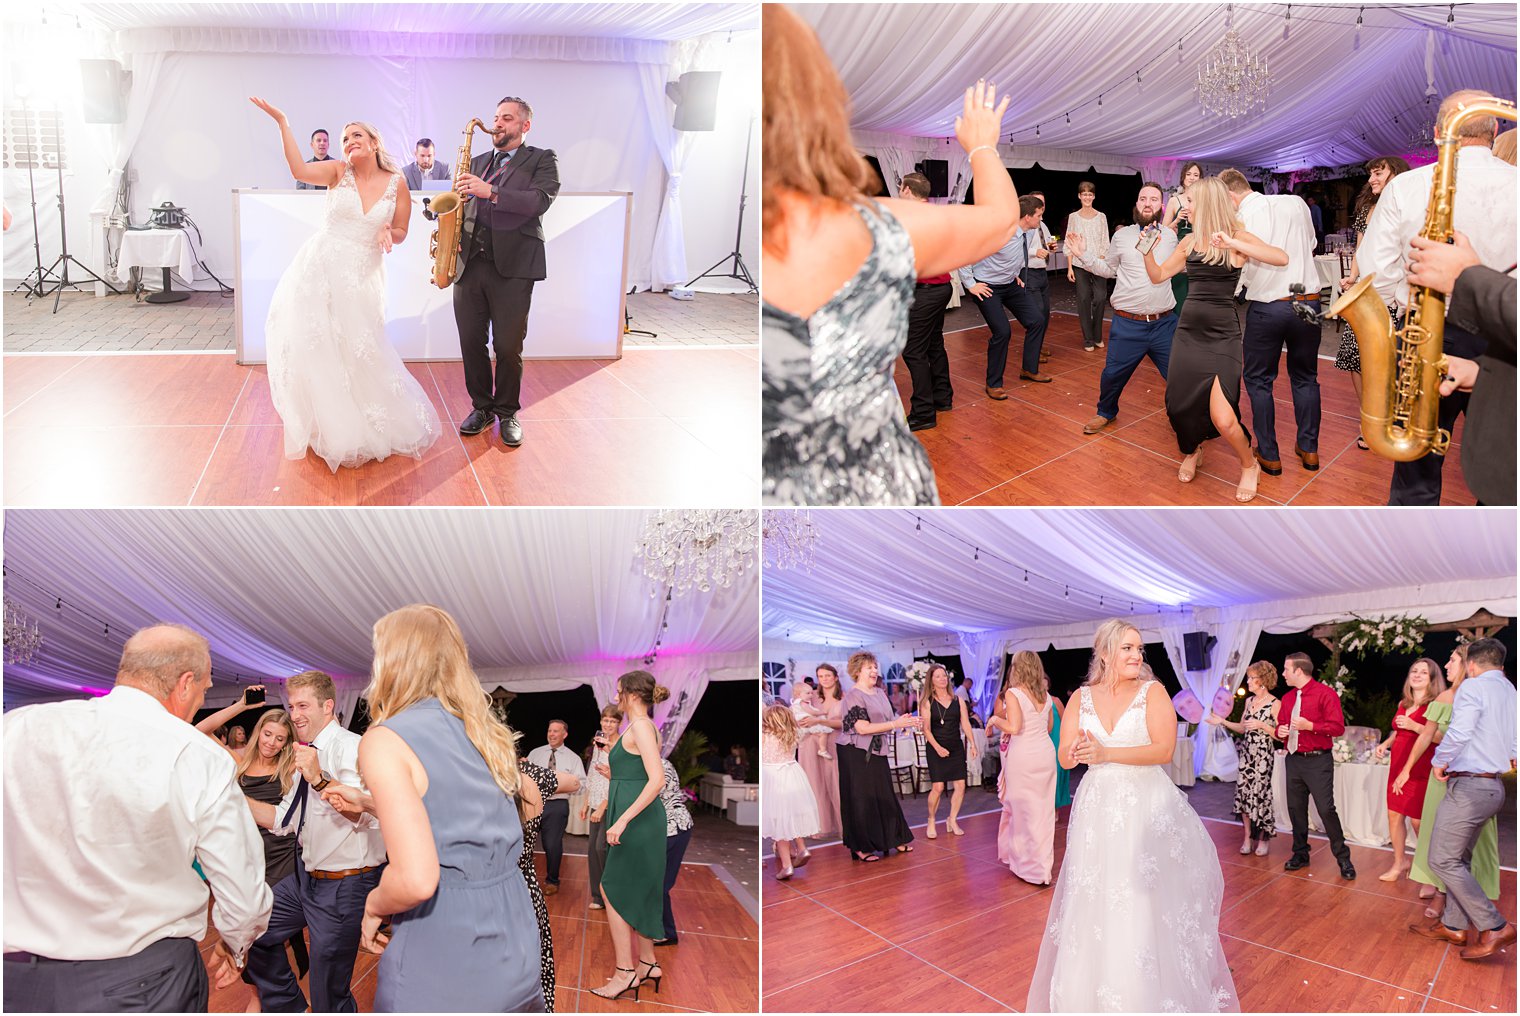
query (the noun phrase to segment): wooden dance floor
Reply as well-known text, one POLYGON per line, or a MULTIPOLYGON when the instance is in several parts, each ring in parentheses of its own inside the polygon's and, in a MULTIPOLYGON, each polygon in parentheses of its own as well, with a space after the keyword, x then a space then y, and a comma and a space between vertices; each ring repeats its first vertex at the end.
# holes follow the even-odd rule
MULTIPOLYGON (((749 1012, 757 1011, 758 958, 756 922, 706 865, 685 863, 671 896, 679 932, 678 944, 656 949, 664 971, 659 994, 642 990, 637 1007, 629 998, 613 1003, 591 994, 589 988, 601 988, 615 967, 605 912, 590 910, 585 856, 565 855, 562 861, 560 893, 547 897, 557 969, 556 1012, 680 1011, 749 1012)), ((379 956, 360 951, 352 986, 360 1011, 373 1012, 379 956)), ((243 1012, 254 995, 252 987, 240 982, 225 990, 211 989, 210 1012, 243 1012)), ((218 938, 213 926, 200 949, 207 956, 218 938)), ((544 870, 542 853, 536 859, 541 878, 544 870)))
MULTIPOLYGON (((955 395, 953 412, 939 414, 936 428, 916 433, 931 457, 944 505, 1234 505, 1240 464, 1221 439, 1206 443, 1203 467, 1190 485, 1175 479, 1181 456, 1164 408, 1164 381, 1149 360, 1143 361, 1122 393, 1118 418, 1097 435, 1083 435, 1082 426, 1094 416, 1107 347, 1086 354, 1076 316, 1053 312, 1044 345, 1053 356, 1041 369, 1056 379, 1047 385, 1018 380, 1023 329, 1014 323, 1005 383, 1009 399, 995 402, 985 395, 986 326, 945 335, 955 395)), ((1386 505, 1393 463, 1355 447, 1360 422, 1350 375, 1320 359, 1318 372, 1322 402, 1318 472, 1305 471, 1293 453, 1295 429, 1286 365, 1281 366, 1276 387, 1276 429, 1284 468, 1281 476, 1262 476, 1255 505, 1386 505)), ((1476 500, 1461 477, 1459 421, 1445 468, 1442 503, 1472 505, 1476 500)), ((899 357, 894 376, 906 408, 912 385, 899 357)), ((1252 427, 1249 399, 1242 383, 1241 414, 1247 429, 1252 427)))
MULTIPOLYGON (((1051 888, 1026 885, 996 861, 998 814, 994 812, 960 820, 966 835, 928 840, 915 828, 915 851, 868 864, 853 861, 841 845, 816 848, 812 862, 784 884, 767 877, 763 891, 763 1007, 768 1011, 829 1012, 839 1011, 962 1012, 1024 1010, 1052 895, 1051 888)), ((1414 882, 1382 883, 1376 878, 1389 864, 1389 851, 1351 846, 1357 881, 1342 881, 1327 841, 1311 837, 1311 866, 1291 874, 1282 871, 1291 849, 1286 833, 1273 839, 1269 857, 1240 856, 1240 825, 1204 819, 1219 852, 1225 883, 1221 934, 1244 1012, 1514 1012, 1517 981, 1514 948, 1483 961, 1463 961, 1453 947, 1414 935, 1405 926, 1422 915, 1414 882)), ((1499 909, 1511 920, 1516 916, 1515 872, 1504 871, 1499 909)), ((1065 809, 1055 837, 1057 864, 1064 853, 1065 809)))
POLYGON ((459 362, 411 363, 408 367, 431 397, 443 423, 444 435, 420 461, 400 456, 333 474, 315 454, 294 462, 284 459, 281 423, 271 404, 265 367, 236 365, 233 354, 151 354, 9 355, 4 357, 4 480, 6 505, 90 506, 251 505, 602 505, 727 506, 758 502, 760 465, 758 348, 743 347, 681 350, 629 350, 617 361, 529 361, 524 370, 523 446, 506 449, 495 430, 465 439, 456 430, 470 403, 459 362))

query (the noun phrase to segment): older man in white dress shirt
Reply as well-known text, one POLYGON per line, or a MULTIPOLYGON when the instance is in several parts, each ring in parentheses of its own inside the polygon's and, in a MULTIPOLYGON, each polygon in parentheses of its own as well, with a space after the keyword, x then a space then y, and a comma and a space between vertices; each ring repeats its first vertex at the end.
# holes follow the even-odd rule
POLYGON ((207 882, 215 901, 210 914, 221 938, 210 959, 219 988, 234 983, 249 946, 266 929, 271 906, 261 841, 234 775, 234 763, 223 748, 189 724, 211 684, 209 646, 204 638, 180 625, 158 625, 136 632, 126 643, 113 690, 104 697, 19 708, 4 717, 4 1009, 8 1011, 207 1011, 208 974, 195 943, 207 934, 207 882), (206 881, 191 866, 198 860, 206 881))
MULTIPOLYGON (((1517 169, 1492 154, 1491 147, 1499 125, 1495 117, 1476 117, 1464 123, 1457 141, 1457 182, 1453 214, 1454 229, 1466 234, 1484 266, 1507 273, 1515 266, 1517 169)), ((1357 263, 1364 275, 1370 275, 1380 298, 1406 312, 1410 287, 1407 283, 1410 244, 1423 228, 1434 175, 1434 163, 1395 176, 1383 190, 1357 253, 1357 263)), ((1441 499, 1443 455, 1430 454, 1418 460, 1394 464, 1389 505, 1438 505, 1441 499)), ((1479 337, 1447 323, 1443 337, 1445 352, 1468 359, 1478 359, 1486 345, 1479 337)), ((1441 399, 1438 420, 1440 428, 1450 430, 1467 407, 1470 393, 1456 392, 1441 399)), ((1437 113, 1437 125, 1443 124, 1462 103, 1490 96, 1482 91, 1458 91, 1444 99, 1437 113)))
POLYGON ((296 833, 301 847, 301 864, 274 888, 274 905, 268 930, 251 948, 248 967, 265 1012, 301 1012, 309 1008, 285 953, 284 942, 304 928, 310 930, 310 1005, 312 1012, 358 1012, 351 988, 366 898, 379 882, 386 855, 383 838, 371 808, 355 811, 351 817, 335 809, 321 793, 345 786, 363 792, 356 761, 361 736, 343 728, 334 718, 335 688, 330 675, 310 670, 286 681, 286 700, 297 738, 296 761, 300 774, 278 807, 251 800, 247 802, 259 824, 279 834, 296 833))
POLYGON ((555 719, 548 724, 546 738, 548 743, 533 750, 528 757, 528 761, 555 772, 559 779, 559 791, 545 802, 540 829, 540 839, 546 855, 546 875, 544 891, 547 896, 558 892, 563 851, 563 840, 569 821, 569 799, 586 777, 585 768, 578 754, 564 745, 568 734, 568 726, 565 721, 555 719), (566 779, 563 773, 575 779, 566 779))
POLYGON ((1250 398, 1257 459, 1263 472, 1273 476, 1283 473, 1275 428, 1274 389, 1284 348, 1296 423, 1295 451, 1305 470, 1319 469, 1318 436, 1321 419, 1321 397, 1317 374, 1321 327, 1298 316, 1292 305, 1299 301, 1319 312, 1320 284, 1312 256, 1316 241, 1310 210, 1302 198, 1290 194, 1266 195, 1254 192, 1245 176, 1232 168, 1218 175, 1245 229, 1265 242, 1286 251, 1289 260, 1286 266, 1273 266, 1249 259, 1242 269, 1236 293, 1243 292, 1248 304, 1243 343, 1243 379, 1250 398))

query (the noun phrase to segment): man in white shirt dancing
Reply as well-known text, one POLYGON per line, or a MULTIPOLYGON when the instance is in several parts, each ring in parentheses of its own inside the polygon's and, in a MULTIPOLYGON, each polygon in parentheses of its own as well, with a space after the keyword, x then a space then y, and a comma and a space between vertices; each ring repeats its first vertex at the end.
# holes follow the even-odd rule
POLYGON ((274 886, 274 904, 268 930, 250 950, 248 968, 258 990, 263 1012, 301 1012, 309 1008, 285 953, 284 942, 304 928, 310 930, 310 1009, 314 1012, 358 1012, 351 988, 366 898, 379 882, 386 854, 382 836, 372 810, 357 811, 352 819, 331 806, 321 793, 339 787, 362 788, 356 760, 361 736, 343 728, 334 718, 336 692, 331 676, 310 670, 286 681, 286 701, 299 743, 295 753, 299 775, 278 807, 252 800, 247 802, 258 824, 280 835, 295 833, 301 846, 301 861, 295 872, 274 886))
POLYGON ((562 720, 553 720, 548 724, 546 738, 548 743, 533 750, 527 760, 557 773, 567 773, 575 777, 575 781, 560 780, 559 792, 545 801, 540 830, 540 839, 546 855, 546 875, 544 891, 547 896, 558 892, 563 851, 563 840, 569 820, 569 798, 586 776, 584 766, 578 754, 565 746, 568 730, 568 724, 562 720))
POLYGON ((249 946, 266 929, 271 905, 261 842, 225 749, 189 725, 211 683, 209 646, 203 637, 179 625, 158 625, 138 631, 126 642, 113 690, 104 697, 19 708, 4 717, 4 1010, 9 1011, 207 1011, 208 979, 196 943, 207 935, 207 883, 215 900, 210 916, 222 939, 208 958, 219 989, 235 982, 249 946), (191 866, 198 860, 206 881, 191 866))
POLYGON ((1140 189, 1134 210, 1134 223, 1116 230, 1104 258, 1094 257, 1086 251, 1082 236, 1068 235, 1066 248, 1074 263, 1093 274, 1118 280, 1109 301, 1113 309, 1105 367, 1101 376, 1096 416, 1083 427, 1083 434, 1097 434, 1117 417, 1121 392, 1143 359, 1149 356, 1164 381, 1167 377, 1171 344, 1177 321, 1174 292, 1169 281, 1151 284, 1143 262, 1150 255, 1160 264, 1175 250, 1178 240, 1174 231, 1157 224, 1165 205, 1161 184, 1145 182, 1140 189))
MULTIPOLYGON (((1466 120, 1457 139, 1457 182, 1453 213, 1454 229, 1466 234, 1484 266, 1506 273, 1515 266, 1517 169, 1492 154, 1491 147, 1499 126, 1497 118, 1484 116, 1466 120)), ((1380 197, 1357 252, 1357 263, 1362 273, 1373 277, 1373 285, 1385 304, 1397 306, 1401 319, 1408 306, 1409 244, 1423 229, 1435 168, 1433 163, 1391 178, 1380 197)), ((1393 505, 1439 505, 1445 455, 1429 454, 1418 460, 1394 464, 1388 504, 1393 505)), ((1480 337, 1447 323, 1443 335, 1444 352, 1472 360, 1483 354, 1486 344, 1480 337)), ((1467 408, 1470 393, 1458 391, 1441 399, 1437 425, 1449 431, 1467 408)), ((1458 91, 1445 98, 1437 111, 1437 132, 1462 103, 1491 97, 1481 91, 1458 91)))
POLYGON ((1295 450, 1305 471, 1319 470, 1318 436, 1321 419, 1321 397, 1317 374, 1321 327, 1299 317, 1292 305, 1298 301, 1319 312, 1320 284, 1312 256, 1316 241, 1310 210, 1302 198, 1292 194, 1264 195, 1253 191, 1243 173, 1229 168, 1218 175, 1245 229, 1266 243, 1286 251, 1289 260, 1286 266, 1273 266, 1251 259, 1242 268, 1236 294, 1243 292, 1248 303, 1243 345, 1243 377, 1250 399, 1257 446, 1255 454, 1262 471, 1273 476, 1283 473, 1276 435, 1274 389, 1284 348, 1297 430, 1295 450))

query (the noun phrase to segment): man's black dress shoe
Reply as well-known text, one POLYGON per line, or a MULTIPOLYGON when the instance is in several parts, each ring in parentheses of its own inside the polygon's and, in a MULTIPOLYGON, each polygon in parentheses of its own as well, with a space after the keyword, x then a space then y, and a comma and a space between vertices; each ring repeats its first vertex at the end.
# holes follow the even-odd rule
POLYGON ((1356 872, 1352 863, 1348 861, 1346 862, 1340 862, 1339 867, 1342 878, 1348 880, 1355 880, 1356 876, 1356 872))
POLYGON ((515 415, 500 419, 500 432, 503 443, 509 447, 516 447, 522 444, 523 438, 523 430, 515 415))
POLYGON ((1308 866, 1309 860, 1307 857, 1293 856, 1284 864, 1284 871, 1295 871, 1308 866))
POLYGON ((494 415, 489 410, 475 409, 460 425, 459 432, 464 435, 471 436, 481 433, 489 427, 494 415))

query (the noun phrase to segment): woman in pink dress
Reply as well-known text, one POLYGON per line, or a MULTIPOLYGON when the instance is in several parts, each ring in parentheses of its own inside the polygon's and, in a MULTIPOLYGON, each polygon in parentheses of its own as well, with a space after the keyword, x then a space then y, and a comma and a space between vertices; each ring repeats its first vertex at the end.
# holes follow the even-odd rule
POLYGON ((840 685, 838 671, 829 663, 822 663, 816 668, 817 698, 816 707, 822 712, 819 722, 834 729, 830 734, 807 738, 799 744, 798 759, 813 791, 820 821, 819 837, 839 834, 842 829, 839 782, 838 753, 830 748, 842 724, 843 713, 842 702, 843 690, 840 685))
POLYGON ((989 721, 1004 731, 1000 797, 1003 807, 998 836, 998 859, 1020 878, 1034 884, 1051 884, 1054 860, 1056 753, 1049 734, 1053 721, 1052 702, 1046 691, 1046 677, 1039 657, 1031 651, 1016 652, 1002 690, 1003 715, 989 721))

